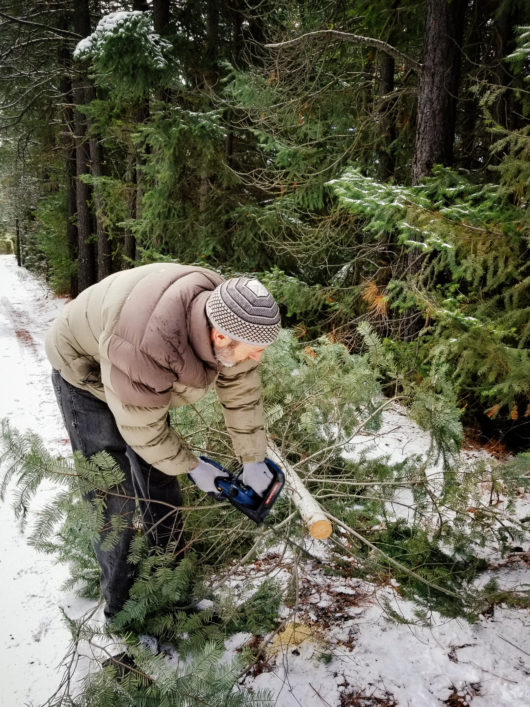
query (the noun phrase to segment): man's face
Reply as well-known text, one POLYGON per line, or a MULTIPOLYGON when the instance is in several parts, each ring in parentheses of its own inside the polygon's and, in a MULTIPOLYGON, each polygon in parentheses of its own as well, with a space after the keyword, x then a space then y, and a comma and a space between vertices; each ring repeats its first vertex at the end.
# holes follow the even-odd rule
POLYGON ((212 332, 212 341, 216 359, 223 365, 229 367, 233 366, 240 362, 250 359, 259 361, 266 347, 262 346, 255 346, 235 341, 221 334, 214 329, 212 332))

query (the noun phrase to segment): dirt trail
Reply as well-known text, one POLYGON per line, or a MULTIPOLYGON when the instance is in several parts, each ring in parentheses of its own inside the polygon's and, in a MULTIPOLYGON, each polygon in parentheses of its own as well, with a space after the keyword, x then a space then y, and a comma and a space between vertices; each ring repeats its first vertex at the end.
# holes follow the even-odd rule
POLYGON ((13 332, 18 340, 33 353, 37 356, 40 356, 39 346, 30 330, 31 324, 28 320, 27 313, 13 305, 8 298, 4 296, 0 299, 0 303, 3 309, 6 313, 13 327, 13 332))

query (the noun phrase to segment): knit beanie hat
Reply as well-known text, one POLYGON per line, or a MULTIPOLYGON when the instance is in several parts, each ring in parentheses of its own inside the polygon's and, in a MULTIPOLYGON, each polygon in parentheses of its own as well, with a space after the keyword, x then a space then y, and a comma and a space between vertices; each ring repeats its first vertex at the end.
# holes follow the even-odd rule
POLYGON ((239 342, 256 346, 267 346, 275 341, 281 327, 280 316, 278 306, 273 297, 259 280, 245 277, 237 277, 225 281, 214 289, 206 304, 206 313, 212 325, 221 333, 239 342))

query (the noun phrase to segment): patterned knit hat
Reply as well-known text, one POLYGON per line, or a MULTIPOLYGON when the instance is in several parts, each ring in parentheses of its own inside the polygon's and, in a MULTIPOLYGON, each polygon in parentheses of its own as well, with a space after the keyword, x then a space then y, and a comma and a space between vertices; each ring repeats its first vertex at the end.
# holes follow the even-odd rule
POLYGON ((255 346, 268 346, 274 342, 281 328, 280 316, 278 306, 270 293, 258 280, 245 277, 237 277, 225 281, 214 289, 206 304, 206 313, 212 325, 221 333, 239 342, 255 346))

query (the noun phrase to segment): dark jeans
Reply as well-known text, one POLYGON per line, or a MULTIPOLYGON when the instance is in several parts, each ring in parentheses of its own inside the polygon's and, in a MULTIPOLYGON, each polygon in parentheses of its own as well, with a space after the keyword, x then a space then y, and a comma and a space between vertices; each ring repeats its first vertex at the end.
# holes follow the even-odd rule
POLYGON ((105 614, 110 618, 121 609, 127 598, 135 577, 134 567, 127 560, 130 544, 134 534, 133 519, 137 503, 150 547, 166 548, 169 543, 175 543, 175 559, 181 554, 183 546, 181 512, 177 509, 183 504, 177 477, 166 475, 148 464, 126 444, 118 429, 113 416, 107 404, 87 392, 68 383, 54 370, 52 374, 52 382, 65 425, 74 451, 79 451, 87 458, 100 451, 106 451, 115 459, 124 475, 124 481, 120 486, 105 493, 95 491, 87 496, 87 501, 97 495, 105 499, 104 528, 110 528, 110 518, 119 514, 126 522, 117 543, 110 549, 102 550, 101 545, 106 535, 105 530, 94 548, 101 570, 101 588, 106 604, 105 614))

